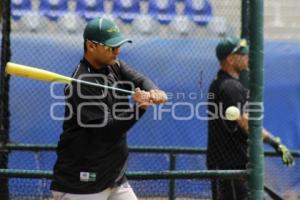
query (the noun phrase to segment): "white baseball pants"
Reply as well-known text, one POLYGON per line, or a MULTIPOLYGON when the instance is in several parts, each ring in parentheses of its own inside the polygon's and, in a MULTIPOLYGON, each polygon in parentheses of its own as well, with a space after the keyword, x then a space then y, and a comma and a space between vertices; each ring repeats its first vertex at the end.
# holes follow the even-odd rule
POLYGON ((137 200, 137 198, 131 187, 127 181, 123 184, 112 188, 108 188, 98 193, 90 194, 73 194, 60 192, 56 191, 52 191, 54 199, 55 200, 137 200))

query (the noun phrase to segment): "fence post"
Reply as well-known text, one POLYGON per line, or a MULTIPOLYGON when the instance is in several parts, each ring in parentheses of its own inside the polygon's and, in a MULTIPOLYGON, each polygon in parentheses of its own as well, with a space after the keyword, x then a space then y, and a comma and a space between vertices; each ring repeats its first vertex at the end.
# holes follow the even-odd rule
MULTIPOLYGON (((5 76, 5 67, 10 58, 10 4, 11 0, 1 1, 1 14, 2 28, 1 61, 0 84, 0 146, 5 146, 9 139, 9 114, 8 105, 9 97, 8 93, 9 87, 9 76, 5 76)), ((8 200, 9 198, 8 177, 0 177, 0 200, 8 200)), ((8 162, 8 150, 0 150, 0 168, 6 169, 8 162)))
MULTIPOLYGON (((174 179, 170 179, 169 184, 169 200, 175 200, 175 190, 176 188, 175 181, 174 179)), ((169 157, 170 161, 169 168, 170 171, 176 170, 176 155, 171 153, 170 152, 169 157)))
POLYGON ((250 100, 249 131, 250 131, 248 144, 249 159, 249 168, 250 172, 249 179, 249 189, 250 191, 249 200, 262 200, 264 192, 263 188, 264 184, 264 163, 263 144, 261 135, 262 131, 262 127, 263 87, 263 70, 264 50, 263 45, 264 40, 263 33, 263 0, 250 0, 250 24, 249 28, 250 34, 250 58, 249 62, 250 66, 250 79, 249 83, 250 91, 250 100))

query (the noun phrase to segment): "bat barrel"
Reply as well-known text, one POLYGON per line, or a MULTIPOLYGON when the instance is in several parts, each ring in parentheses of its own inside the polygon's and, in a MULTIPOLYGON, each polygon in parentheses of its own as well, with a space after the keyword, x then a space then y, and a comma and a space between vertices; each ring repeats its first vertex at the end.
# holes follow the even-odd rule
POLYGON ((34 79, 35 80, 39 80, 52 82, 71 83, 71 78, 52 72, 45 70, 18 64, 14 63, 8 62, 6 66, 5 72, 8 74, 26 78, 34 79))

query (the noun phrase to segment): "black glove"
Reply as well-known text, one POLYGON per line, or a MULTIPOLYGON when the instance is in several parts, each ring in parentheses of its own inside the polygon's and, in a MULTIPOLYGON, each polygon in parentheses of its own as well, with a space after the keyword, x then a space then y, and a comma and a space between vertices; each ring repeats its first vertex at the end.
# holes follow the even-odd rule
POLYGON ((295 164, 294 159, 289 150, 286 146, 282 144, 280 139, 279 137, 275 137, 274 139, 275 141, 271 144, 275 150, 280 156, 281 154, 281 157, 283 164, 289 166, 293 166, 295 164))

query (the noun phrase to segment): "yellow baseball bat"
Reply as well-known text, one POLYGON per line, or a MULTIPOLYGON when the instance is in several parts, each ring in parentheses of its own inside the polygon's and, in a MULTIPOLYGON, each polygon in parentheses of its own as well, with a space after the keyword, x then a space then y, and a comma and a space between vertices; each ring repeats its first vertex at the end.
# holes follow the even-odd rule
POLYGON ((69 84, 72 82, 72 78, 65 76, 52 72, 45 70, 27 66, 8 62, 5 69, 5 72, 8 74, 31 79, 44 81, 53 82, 57 82, 69 84))
POLYGON ((70 84, 74 82, 91 86, 104 88, 119 91, 124 92, 128 94, 134 94, 134 92, 132 91, 126 90, 119 88, 109 86, 81 80, 80 79, 76 79, 69 77, 56 73, 45 70, 32 67, 24 65, 16 64, 17 63, 8 62, 4 71, 8 74, 32 79, 37 80, 52 82, 57 82, 61 83, 70 84))

